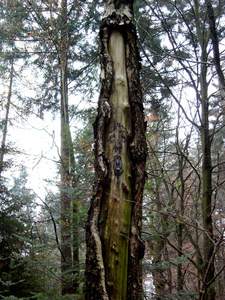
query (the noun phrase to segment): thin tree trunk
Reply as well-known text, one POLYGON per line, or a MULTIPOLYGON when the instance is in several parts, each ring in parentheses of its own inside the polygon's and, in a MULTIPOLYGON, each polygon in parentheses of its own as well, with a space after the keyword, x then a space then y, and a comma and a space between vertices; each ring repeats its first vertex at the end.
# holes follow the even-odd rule
MULTIPOLYGON (((215 270, 214 265, 214 251, 212 209, 212 173, 211 150, 211 138, 209 130, 209 101, 208 94, 207 71, 207 64, 201 64, 200 75, 200 85, 201 107, 201 130, 200 130, 202 154, 202 178, 201 187, 202 189, 201 206, 202 221, 204 230, 203 237, 203 242, 202 257, 197 257, 199 264, 199 272, 201 275, 201 287, 199 293, 199 300, 215 300, 215 291, 214 284, 211 285, 210 282, 214 277, 215 270)), ((203 26, 200 21, 201 20, 199 0, 194 0, 196 20, 196 29, 201 51, 201 61, 207 62, 208 58, 207 50, 209 37, 208 32, 203 26)))
POLYGON ((11 63, 10 72, 9 82, 8 93, 7 97, 6 110, 4 122, 3 127, 3 132, 1 144, 0 155, 0 179, 4 168, 4 159, 6 144, 6 140, 7 136, 9 119, 9 115, 11 103, 12 89, 14 73, 14 62, 13 57, 10 62, 11 63))
POLYGON ((219 81, 221 90, 221 95, 222 93, 223 100, 225 100, 225 78, 221 67, 221 63, 219 47, 219 43, 218 36, 217 32, 216 25, 214 10, 212 4, 213 3, 209 0, 206 0, 207 13, 208 17, 209 26, 212 43, 213 49, 214 62, 217 74, 218 74, 219 81))
POLYGON ((89 212, 86 234, 87 249, 86 264, 86 285, 85 296, 87 300, 124 300, 129 299, 138 300, 143 298, 141 260, 144 254, 144 247, 141 236, 142 199, 145 177, 146 145, 142 98, 139 76, 139 57, 137 48, 136 33, 132 20, 133 16, 133 1, 115 1, 109 0, 106 4, 104 17, 102 21, 100 30, 101 48, 101 78, 102 84, 99 101, 98 114, 94 125, 95 141, 95 160, 96 180, 94 194, 89 212))
POLYGON ((67 0, 63 0, 61 4, 61 20, 62 24, 61 41, 59 52, 60 73, 61 83, 61 106, 60 110, 61 116, 61 169, 60 167, 61 183, 60 199, 61 205, 61 249, 62 253, 61 258, 62 286, 62 294, 70 294, 75 292, 79 284, 78 282, 79 266, 79 247, 77 229, 77 224, 74 222, 78 219, 72 214, 77 214, 74 196, 74 183, 75 185, 74 170, 75 164, 72 141, 69 122, 68 103, 68 34, 67 11, 67 0))
MULTIPOLYGON (((182 154, 180 151, 179 156, 180 154, 179 163, 179 178, 181 185, 179 195, 179 209, 179 213, 182 219, 184 215, 184 193, 185 191, 183 171, 184 167, 184 163, 182 154)), ((177 226, 177 235, 178 247, 177 245, 178 251, 178 257, 181 257, 183 252, 183 237, 184 225, 181 223, 180 222, 177 226)), ((177 266, 177 291, 180 292, 183 290, 184 278, 182 269, 182 265, 181 261, 180 261, 177 266)))
MULTIPOLYGON (((178 125, 176 132, 176 145, 178 156, 178 167, 179 165, 178 177, 180 184, 179 191, 177 199, 178 203, 178 211, 181 218, 182 219, 183 219, 185 210, 184 197, 185 199, 185 181, 184 177, 185 163, 184 157, 185 153, 188 149, 189 139, 186 140, 186 144, 184 148, 182 150, 182 147, 179 142, 179 134, 178 130, 179 126, 178 125)), ((178 257, 182 258, 183 248, 184 230, 184 226, 181 222, 177 224, 177 239, 178 257)), ((183 291, 184 282, 183 265, 180 260, 177 266, 177 289, 178 293, 183 291)), ((178 116, 178 124, 180 121, 180 111, 179 109, 178 116)))
MULTIPOLYGON (((214 284, 210 285, 210 282, 214 277, 215 270, 214 265, 214 252, 213 231, 212 208, 212 175, 211 152, 211 140, 209 130, 209 113, 208 88, 206 79, 207 77, 207 67, 204 63, 201 66, 201 88, 202 110, 202 124, 201 131, 202 153, 202 211, 203 227, 205 231, 203 235, 203 256, 202 279, 202 290, 200 298, 202 300, 215 300, 215 291, 214 284)), ((202 49, 202 61, 207 61, 207 45, 203 40, 202 49)))
MULTIPOLYGON (((153 281, 155 289, 155 299, 157 300, 164 299, 162 298, 169 294, 168 283, 168 276, 169 272, 163 268, 160 268, 159 265, 160 264, 165 260, 166 245, 168 234, 167 232, 168 228, 168 219, 166 216, 162 216, 159 214, 160 233, 159 237, 151 242, 152 248, 152 258, 153 256, 152 264, 153 266, 157 266, 158 264, 158 268, 153 269, 152 273, 153 281)), ((155 196, 156 208, 159 213, 162 209, 162 202, 160 198, 160 191, 159 184, 160 184, 158 179, 156 176, 156 185, 155 196)), ((155 171, 159 167, 155 164, 154 165, 155 171)))

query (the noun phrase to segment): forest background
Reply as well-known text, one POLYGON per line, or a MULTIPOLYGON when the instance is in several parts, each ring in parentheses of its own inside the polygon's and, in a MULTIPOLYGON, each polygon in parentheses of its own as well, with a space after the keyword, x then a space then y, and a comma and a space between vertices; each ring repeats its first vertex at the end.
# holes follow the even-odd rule
MULTIPOLYGON (((100 83, 99 76, 99 45, 98 30, 103 10, 103 1, 6 0, 0 2, 0 103, 1 107, 0 198, 0 299, 72 299, 82 297, 85 263, 85 227, 94 181, 92 122, 95 118, 100 83), (72 208, 65 205, 65 199, 74 199, 72 208), (72 174, 70 178, 65 175, 72 174)), ((204 1, 198 0, 182 1, 144 0, 135 2, 135 17, 139 40, 139 47, 142 64, 141 77, 145 108, 146 134, 148 149, 145 190, 143 204, 143 219, 142 238, 145 244, 145 255, 143 261, 145 299, 224 299, 225 261, 224 233, 225 225, 224 186, 225 182, 224 121, 224 97, 225 83, 223 73, 224 49, 225 1, 204 1), (209 298, 202 298, 206 291, 209 298)))

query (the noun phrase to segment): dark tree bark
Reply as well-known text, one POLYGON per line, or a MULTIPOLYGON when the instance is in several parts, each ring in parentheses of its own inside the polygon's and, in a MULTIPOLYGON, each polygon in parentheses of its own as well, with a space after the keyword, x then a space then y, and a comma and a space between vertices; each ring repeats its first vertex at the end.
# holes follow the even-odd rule
POLYGON ((11 64, 10 68, 9 81, 9 85, 8 90, 6 107, 4 124, 3 125, 3 131, 1 144, 0 155, 0 179, 4 168, 4 157, 6 149, 6 140, 8 131, 9 115, 11 103, 12 94, 12 90, 14 73, 14 60, 15 59, 11 58, 10 63, 11 64))
POLYGON ((103 300, 142 299, 142 275, 141 260, 144 254, 144 245, 141 239, 142 200, 145 177, 146 146, 142 96, 139 76, 140 60, 138 52, 136 31, 133 22, 133 1, 114 1, 110 0, 106 3, 104 16, 100 28, 101 54, 101 88, 99 100, 98 113, 94 126, 95 144, 95 160, 96 180, 94 192, 89 212, 86 233, 87 250, 86 263, 86 284, 85 297, 89 300, 103 300))
POLYGON ((214 10, 212 4, 213 3, 209 0, 206 0, 205 3, 206 3, 208 19, 209 25, 210 33, 213 49, 214 62, 216 70, 216 71, 218 75, 221 91, 223 98, 225 97, 225 79, 221 66, 221 61, 220 57, 219 44, 218 33, 217 33, 215 17, 214 10))
MULTIPOLYGON (((207 68, 206 64, 201 64, 201 77, 200 81, 201 91, 201 109, 202 107, 201 116, 201 132, 202 154, 202 199, 201 203, 202 211, 202 216, 204 232, 203 237, 203 252, 202 279, 202 286, 200 296, 200 300, 215 300, 215 289, 214 284, 211 284, 215 274, 214 259, 215 254, 214 251, 214 242, 212 212, 212 173, 211 150, 211 138, 209 130, 209 102, 208 93, 207 72, 207 68)), ((201 49, 202 50, 201 61, 207 61, 207 43, 203 41, 201 49)))
MULTIPOLYGON (((181 148, 180 147, 178 137, 178 131, 177 134, 177 143, 178 161, 179 169, 178 173, 178 177, 180 181, 178 209, 181 218, 183 218, 185 209, 184 196, 185 198, 185 188, 184 171, 185 165, 184 156, 181 148)), ((182 257, 183 250, 184 230, 184 226, 182 223, 178 223, 180 224, 177 224, 177 239, 178 257, 182 257)), ((183 292, 184 280, 183 266, 181 262, 177 265, 177 291, 181 292, 182 290, 183 292)))

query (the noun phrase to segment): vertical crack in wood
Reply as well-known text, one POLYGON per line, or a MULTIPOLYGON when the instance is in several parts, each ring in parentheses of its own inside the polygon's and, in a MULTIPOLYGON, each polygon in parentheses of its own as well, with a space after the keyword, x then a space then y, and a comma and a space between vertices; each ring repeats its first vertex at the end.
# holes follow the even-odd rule
POLYGON ((133 1, 112 1, 108 0, 107 7, 100 29, 101 49, 101 88, 98 107, 98 114, 94 126, 95 148, 95 163, 96 177, 95 190, 89 213, 86 234, 87 247, 86 264, 86 300, 125 300, 129 299, 136 300, 142 299, 142 283, 141 262, 144 252, 144 248, 141 235, 142 200, 145 177, 146 145, 142 98, 139 76, 140 59, 138 54, 135 28, 132 23, 132 7, 133 1))

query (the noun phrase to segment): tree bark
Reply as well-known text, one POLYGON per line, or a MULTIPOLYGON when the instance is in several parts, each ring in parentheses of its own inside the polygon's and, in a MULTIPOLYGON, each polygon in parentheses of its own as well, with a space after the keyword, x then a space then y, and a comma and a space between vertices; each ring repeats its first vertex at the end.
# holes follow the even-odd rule
POLYGON ((9 85, 8 90, 6 107, 5 118, 4 122, 2 139, 1 143, 0 156, 0 179, 4 168, 4 159, 6 144, 6 140, 7 136, 9 119, 9 115, 11 103, 12 93, 12 89, 14 73, 14 60, 12 57, 10 61, 11 66, 10 66, 9 85))
POLYGON ((136 31, 133 22, 133 1, 116 1, 108 0, 105 7, 105 12, 100 29, 101 53, 101 88, 98 107, 98 114, 94 125, 95 145, 95 160, 96 180, 94 192, 89 211, 86 233, 87 250, 86 263, 86 285, 85 296, 87 300, 108 300, 143 299, 141 260, 144 254, 144 247, 141 236, 142 200, 145 176, 146 147, 142 97, 139 76, 140 60, 138 52, 136 31))
MULTIPOLYGON (((184 160, 183 154, 178 143, 179 143, 178 138, 177 139, 178 155, 179 172, 178 177, 180 181, 180 187, 178 201, 178 210, 181 217, 182 219, 184 215, 184 202, 185 190, 184 173, 183 175, 185 165, 184 160)), ((180 224, 177 224, 177 247, 179 252, 178 253, 178 257, 182 257, 183 249, 184 230, 184 226, 182 223, 178 223, 180 224)), ((183 291, 184 280, 183 267, 182 263, 180 261, 177 266, 177 291, 179 292, 183 291)))
POLYGON ((206 0, 205 3, 206 3, 208 19, 210 32, 213 49, 214 62, 216 70, 219 80, 221 92, 223 100, 224 100, 225 96, 225 79, 221 66, 221 61, 219 48, 219 44, 218 33, 217 33, 215 17, 214 10, 212 4, 213 3, 209 0, 206 0))
POLYGON ((61 41, 59 49, 59 56, 60 74, 61 84, 60 88, 61 92, 61 105, 60 109, 61 121, 61 166, 60 170, 61 180, 60 198, 61 208, 61 259, 62 285, 62 294, 68 294, 75 293, 79 285, 78 281, 79 277, 79 256, 78 227, 76 215, 77 215, 77 210, 74 195, 74 185, 75 181, 74 174, 75 164, 72 139, 70 130, 68 106, 68 50, 69 46, 68 33, 67 8, 67 0, 63 0, 61 3, 61 23, 62 21, 61 41))
MULTIPOLYGON (((201 116, 202 116, 201 123, 202 160, 202 200, 201 204, 202 210, 202 216, 204 232, 203 237, 203 255, 202 278, 202 286, 200 296, 200 300, 215 300, 215 291, 214 284, 209 284, 214 277, 215 270, 214 265, 214 251, 212 209, 212 174, 211 151, 211 138, 209 130, 209 113, 208 86, 206 78, 207 78, 207 68, 206 64, 201 64, 201 77, 200 81, 201 89, 201 105, 202 109, 201 116)), ((202 61, 207 61, 207 44, 203 41, 202 48, 202 53, 201 57, 202 61)))

